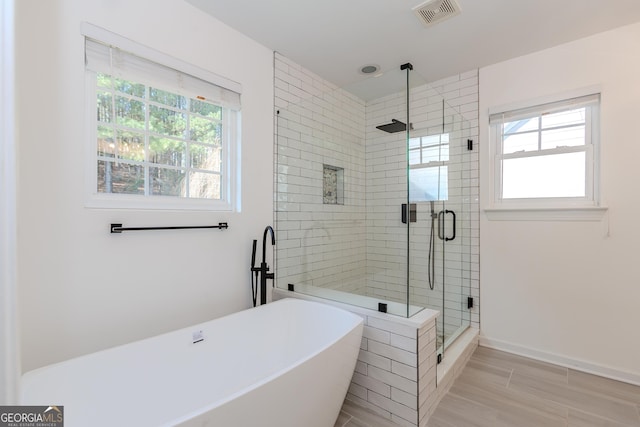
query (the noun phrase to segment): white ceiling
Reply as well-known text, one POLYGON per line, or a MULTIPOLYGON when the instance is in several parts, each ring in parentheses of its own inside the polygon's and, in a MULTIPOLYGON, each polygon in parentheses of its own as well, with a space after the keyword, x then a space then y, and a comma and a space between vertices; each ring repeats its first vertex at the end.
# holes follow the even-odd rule
POLYGON ((412 75, 429 82, 553 46, 620 26, 640 21, 640 0, 458 0, 462 13, 427 29, 411 10, 425 1, 423 0, 185 0, 267 47, 280 53, 340 87, 352 88, 365 99, 382 95, 388 85, 381 79, 376 79, 376 89, 367 96, 362 96, 368 85, 358 82, 368 78, 358 71, 365 64, 378 64, 383 72, 391 74, 403 63, 410 62, 415 66, 412 75))

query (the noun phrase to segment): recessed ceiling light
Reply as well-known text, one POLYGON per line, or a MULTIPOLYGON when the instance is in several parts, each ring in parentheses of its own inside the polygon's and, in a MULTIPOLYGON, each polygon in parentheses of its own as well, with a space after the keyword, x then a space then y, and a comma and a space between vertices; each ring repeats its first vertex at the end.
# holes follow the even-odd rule
POLYGON ((369 64, 362 67, 361 66, 360 73, 368 75, 376 73, 379 69, 380 67, 377 65, 371 64, 369 64))

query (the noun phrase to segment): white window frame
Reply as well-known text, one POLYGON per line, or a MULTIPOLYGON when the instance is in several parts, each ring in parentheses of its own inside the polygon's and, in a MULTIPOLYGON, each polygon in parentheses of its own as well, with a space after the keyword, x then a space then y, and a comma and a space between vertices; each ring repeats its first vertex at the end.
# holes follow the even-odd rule
POLYGON ((491 158, 493 187, 492 204, 484 210, 490 219, 509 220, 513 219, 536 220, 600 220, 606 209, 600 205, 600 133, 599 123, 601 91, 599 87, 591 87, 568 93, 527 102, 493 108, 489 109, 490 154, 491 158), (544 155, 562 154, 574 152, 586 152, 585 185, 585 197, 515 198, 502 198, 503 183, 502 160, 506 158, 523 158, 544 155), (586 124, 587 129, 585 145, 577 147, 559 147, 543 151, 521 152, 504 155, 502 144, 502 122, 513 121, 519 118, 534 117, 539 114, 577 108, 585 103, 589 106, 589 117, 586 124))
POLYGON ((3 361, 0 367, 0 405, 9 405, 18 404, 20 400, 21 365, 20 360, 20 339, 17 306, 18 298, 17 275, 17 183, 16 128, 15 59, 15 1, 6 0, 0 3, 0 307, 2 328, 0 332, 0 352, 3 356, 3 361))
MULTIPOLYGON (((241 115, 239 108, 225 109, 228 114, 223 114, 223 133, 222 148, 223 156, 221 168, 221 198, 217 200, 167 196, 109 193, 98 193, 97 188, 97 122, 95 110, 96 106, 96 73, 86 70, 85 75, 87 123, 86 166, 86 199, 85 206, 89 208, 124 209, 231 211, 240 210, 240 167, 241 115)), ((147 47, 88 23, 82 23, 81 33, 84 37, 109 46, 113 46, 136 56, 219 87, 237 94, 239 99, 242 85, 147 47)))

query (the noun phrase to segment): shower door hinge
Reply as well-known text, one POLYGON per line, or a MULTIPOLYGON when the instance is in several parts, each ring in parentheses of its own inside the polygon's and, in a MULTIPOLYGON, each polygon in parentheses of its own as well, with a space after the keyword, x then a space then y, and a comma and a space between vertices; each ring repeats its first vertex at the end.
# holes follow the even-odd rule
POLYGON ((467 300, 467 308, 469 309, 473 308, 474 305, 474 301, 473 297, 468 297, 467 300))

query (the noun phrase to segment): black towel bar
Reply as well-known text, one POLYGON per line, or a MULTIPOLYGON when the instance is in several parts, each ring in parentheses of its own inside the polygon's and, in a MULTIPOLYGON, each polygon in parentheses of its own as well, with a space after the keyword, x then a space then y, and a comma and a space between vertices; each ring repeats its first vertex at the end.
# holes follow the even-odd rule
POLYGON ((213 228, 222 230, 223 229, 228 229, 228 223, 224 222, 220 222, 218 225, 204 226, 177 226, 155 227, 123 227, 123 224, 118 224, 114 223, 110 224, 110 233, 121 233, 124 231, 133 231, 156 230, 165 230, 188 229, 213 229, 213 228))

